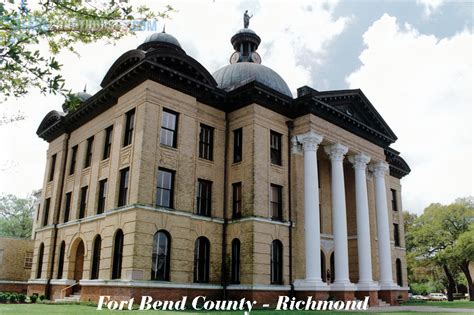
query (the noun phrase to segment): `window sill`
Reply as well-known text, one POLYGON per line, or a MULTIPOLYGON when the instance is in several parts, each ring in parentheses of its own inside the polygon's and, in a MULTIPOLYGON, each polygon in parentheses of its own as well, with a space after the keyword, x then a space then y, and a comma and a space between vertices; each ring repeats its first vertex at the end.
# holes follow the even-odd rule
POLYGON ((176 152, 178 151, 177 147, 170 146, 165 144, 160 143, 160 147, 163 148, 168 149, 172 151, 176 151, 176 152))
POLYGON ((198 161, 205 163, 214 165, 215 164, 213 160, 206 159, 204 158, 198 157, 198 161))

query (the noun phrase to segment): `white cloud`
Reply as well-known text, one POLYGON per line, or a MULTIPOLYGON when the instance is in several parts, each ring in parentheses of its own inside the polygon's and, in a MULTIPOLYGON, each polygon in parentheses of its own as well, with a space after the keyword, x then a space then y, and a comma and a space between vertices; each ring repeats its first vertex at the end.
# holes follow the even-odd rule
POLYGON ((443 3, 446 0, 417 0, 416 2, 424 6, 424 12, 427 17, 431 16, 443 3))
MULTIPOLYGON (((325 48, 328 43, 339 35, 347 24, 347 19, 343 18, 334 19, 333 13, 335 2, 300 1, 296 3, 287 1, 198 1, 170 1, 162 2, 147 0, 139 3, 147 4, 156 9, 161 10, 164 4, 170 4, 179 11, 172 15, 172 20, 166 20, 166 31, 177 38, 187 53, 204 65, 211 73, 228 63, 232 50, 230 38, 237 30, 243 27, 242 18, 243 12, 247 9, 254 15, 249 26, 258 33, 263 40, 259 50, 264 64, 274 69, 286 80, 293 92, 301 85, 311 83, 309 69, 299 61, 301 50, 310 51, 321 63, 326 53, 325 48)), ((2 142, 0 153, 0 170, 5 166, 9 166, 9 171, 0 171, 0 191, 22 195, 41 187, 43 181, 47 143, 37 137, 35 132, 44 115, 52 109, 61 110, 62 97, 46 96, 33 93, 27 97, 1 104, 2 108, 0 113, 21 110, 27 116, 27 120, 0 127, 0 138, 2 142)), ((81 91, 86 83, 88 93, 96 93, 100 88, 99 84, 112 64, 120 55, 142 43, 148 33, 138 32, 136 36, 125 38, 118 42, 115 46, 98 43, 87 45, 77 45, 80 58, 69 52, 62 53, 57 57, 63 65, 63 75, 67 81, 67 87, 75 91, 81 91)), ((161 31, 162 23, 160 20, 157 31, 161 31)))
POLYGON ((400 139, 393 146, 401 152, 412 168, 412 172, 403 181, 404 209, 420 212, 431 202, 451 203, 457 197, 472 194, 472 72, 472 51, 473 35, 467 30, 448 38, 437 38, 432 35, 421 34, 409 25, 401 26, 397 24, 396 18, 385 14, 368 29, 363 36, 366 48, 360 55, 362 66, 346 78, 351 88, 361 88, 395 132, 400 139))

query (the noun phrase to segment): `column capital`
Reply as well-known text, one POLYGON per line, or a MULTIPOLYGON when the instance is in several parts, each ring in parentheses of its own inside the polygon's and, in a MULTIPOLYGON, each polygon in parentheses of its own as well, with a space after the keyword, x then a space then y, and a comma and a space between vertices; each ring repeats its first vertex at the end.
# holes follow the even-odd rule
POLYGON ((353 167, 354 169, 365 170, 367 165, 371 159, 369 155, 363 153, 359 153, 359 154, 349 156, 348 159, 353 165, 353 167))
POLYGON ((341 161, 344 159, 344 155, 348 152, 348 147, 345 146, 339 143, 336 143, 331 145, 325 146, 325 151, 329 156, 332 162, 333 161, 341 161))
POLYGON ((303 147, 304 151, 317 151, 319 145, 323 139, 323 136, 313 131, 310 131, 306 133, 301 135, 297 136, 298 140, 303 144, 303 147))
POLYGON ((384 177, 386 172, 389 170, 389 166, 386 162, 382 161, 380 161, 376 163, 369 166, 369 168, 372 172, 375 178, 384 177))

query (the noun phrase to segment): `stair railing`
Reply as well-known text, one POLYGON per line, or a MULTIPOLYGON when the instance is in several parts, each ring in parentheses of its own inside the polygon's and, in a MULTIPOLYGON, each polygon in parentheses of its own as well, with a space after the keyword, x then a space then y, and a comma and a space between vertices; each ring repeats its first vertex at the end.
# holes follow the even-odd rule
POLYGON ((61 298, 62 300, 65 296, 64 297, 66 290, 67 290, 79 284, 79 282, 75 282, 75 283, 61 290, 61 298))

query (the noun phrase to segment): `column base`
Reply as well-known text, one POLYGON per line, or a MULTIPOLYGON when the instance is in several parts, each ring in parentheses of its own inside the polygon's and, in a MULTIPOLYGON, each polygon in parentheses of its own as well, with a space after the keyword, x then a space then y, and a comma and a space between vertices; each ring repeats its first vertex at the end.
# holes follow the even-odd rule
POLYGON ((381 290, 400 290, 400 287, 396 284, 394 282, 390 281, 391 282, 379 282, 380 291, 381 290))
POLYGON ((333 291, 354 291, 356 290, 356 286, 352 283, 348 281, 339 281, 338 283, 337 279, 335 282, 330 285, 330 290, 333 291))
POLYGON ((369 291, 359 290, 355 292, 355 297, 359 300, 364 300, 364 299, 367 295, 369 298, 369 306, 372 307, 377 306, 379 305, 378 300, 378 291, 368 290, 369 291))
POLYGON ((329 287, 326 283, 321 280, 305 279, 298 279, 294 281, 294 285, 295 291, 328 291, 329 287))
POLYGON ((369 282, 358 282, 356 285, 357 291, 376 291, 380 290, 380 287, 377 282, 371 281, 369 282))

